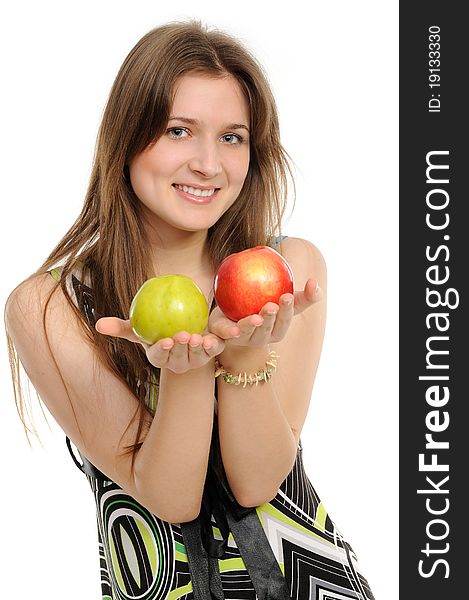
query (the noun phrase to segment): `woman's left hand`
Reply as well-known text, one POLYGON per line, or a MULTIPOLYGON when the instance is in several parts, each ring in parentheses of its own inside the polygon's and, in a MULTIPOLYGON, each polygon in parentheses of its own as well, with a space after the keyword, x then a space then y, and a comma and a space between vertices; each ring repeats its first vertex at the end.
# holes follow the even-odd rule
POLYGON ((279 298, 279 304, 269 302, 263 306, 259 314, 250 315, 236 322, 228 319, 217 305, 209 316, 208 330, 224 340, 226 346, 248 346, 258 348, 280 341, 285 337, 293 317, 322 299, 322 291, 315 279, 309 278, 306 283, 304 291, 284 294, 279 298))

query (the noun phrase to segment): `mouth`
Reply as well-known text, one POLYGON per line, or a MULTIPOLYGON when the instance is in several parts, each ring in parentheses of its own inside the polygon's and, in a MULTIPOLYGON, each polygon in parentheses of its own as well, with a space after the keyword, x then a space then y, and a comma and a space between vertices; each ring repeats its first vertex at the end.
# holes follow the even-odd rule
POLYGON ((186 199, 199 204, 204 204, 208 203, 215 198, 220 188, 204 186, 199 186, 195 187, 189 185, 172 183, 172 187, 178 192, 178 194, 186 199))

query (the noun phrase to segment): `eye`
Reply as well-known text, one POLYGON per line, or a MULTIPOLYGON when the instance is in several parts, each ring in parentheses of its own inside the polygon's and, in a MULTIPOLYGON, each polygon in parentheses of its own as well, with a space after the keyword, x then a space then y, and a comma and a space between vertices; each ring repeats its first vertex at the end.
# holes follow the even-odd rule
POLYGON ((187 134, 188 136, 188 131, 184 128, 180 127, 172 127, 174 128, 169 128, 166 133, 167 133, 170 138, 174 139, 178 139, 185 138, 187 134))
POLYGON ((234 134, 226 134, 220 139, 222 139, 228 144, 239 144, 244 142, 245 140, 240 135, 234 134))

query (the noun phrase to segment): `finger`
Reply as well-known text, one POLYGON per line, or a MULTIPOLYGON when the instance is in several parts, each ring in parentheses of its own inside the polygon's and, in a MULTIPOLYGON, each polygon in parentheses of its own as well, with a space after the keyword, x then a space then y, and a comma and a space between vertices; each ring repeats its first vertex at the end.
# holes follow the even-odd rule
POLYGON ((123 320, 116 317, 103 317, 98 319, 95 325, 95 330, 104 335, 126 339, 132 342, 141 343, 142 341, 134 332, 130 324, 130 320, 123 320))
POLYGON ((171 358, 173 362, 179 363, 183 363, 188 361, 188 343, 191 336, 188 332, 183 331, 177 333, 173 338, 174 342, 174 346, 172 350, 171 358))
POLYGON ((202 346, 204 340, 201 334, 192 334, 189 339, 189 348, 193 348, 195 349, 202 346))
POLYGON ((323 298, 323 292, 319 285, 318 280, 311 278, 306 281, 304 291, 294 293, 294 314, 298 314, 318 302, 323 298))
POLYGON ((240 335, 236 336, 232 343, 237 345, 238 341, 240 345, 244 345, 247 340, 249 343, 254 332, 258 327, 262 326, 264 319, 260 314, 254 314, 256 315, 251 315, 239 320, 237 325, 240 331, 240 335))
POLYGON ((188 354, 189 362, 196 365, 202 363, 202 361, 206 359, 206 356, 203 345, 203 337, 198 334, 191 334, 188 344, 188 354))
POLYGON ((148 360, 150 361, 150 363, 159 368, 165 366, 169 359, 170 353, 174 345, 172 338, 163 338, 156 343, 148 347, 146 352, 148 360))
POLYGON ((294 296, 291 294, 283 294, 279 300, 279 310, 271 333, 272 341, 279 341, 283 339, 287 332, 292 320, 294 313, 294 296))
POLYGON ((210 327, 210 331, 217 336, 222 339, 229 339, 235 337, 239 337, 241 333, 239 323, 237 324, 226 317, 222 316, 223 317, 218 318, 212 323, 210 327))
POLYGON ((263 320, 261 324, 254 329, 250 341, 256 346, 264 346, 270 341, 272 332, 279 310, 279 306, 273 302, 269 302, 265 305, 264 305, 259 313, 263 320))
POLYGON ((210 335, 205 336, 203 341, 203 345, 204 351, 207 356, 211 357, 215 356, 219 354, 224 351, 225 345, 224 340, 220 339, 218 336, 209 334, 210 335))

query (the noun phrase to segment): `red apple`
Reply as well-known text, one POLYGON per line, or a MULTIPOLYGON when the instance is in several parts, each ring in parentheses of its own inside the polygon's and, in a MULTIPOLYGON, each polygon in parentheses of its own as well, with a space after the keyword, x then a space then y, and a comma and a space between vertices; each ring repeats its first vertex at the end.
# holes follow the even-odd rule
POLYGON ((292 270, 288 263, 277 251, 267 246, 257 246, 240 252, 232 254, 225 258, 218 267, 214 281, 214 293, 216 301, 219 307, 228 318, 236 322, 247 316, 259 313, 262 307, 268 302, 279 303, 280 296, 285 293, 294 293, 294 279, 292 270))

